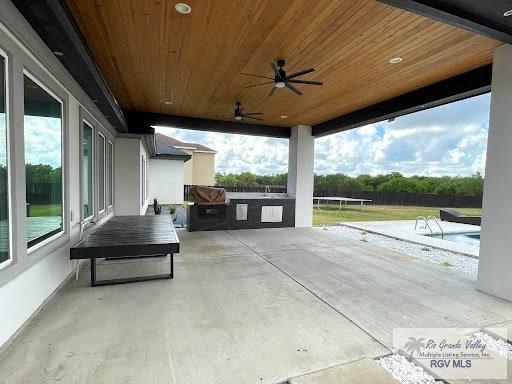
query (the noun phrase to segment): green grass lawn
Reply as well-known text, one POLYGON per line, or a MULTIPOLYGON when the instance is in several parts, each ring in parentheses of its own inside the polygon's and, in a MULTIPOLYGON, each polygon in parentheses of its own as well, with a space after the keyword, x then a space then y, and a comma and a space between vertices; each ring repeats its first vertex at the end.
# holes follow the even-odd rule
MULTIPOLYGON (((373 205, 369 204, 364 206, 364 211, 361 213, 359 205, 351 205, 345 206, 339 211, 339 205, 326 205, 321 205, 321 211, 314 205, 313 218, 313 225, 324 225, 335 224, 341 222, 368 221, 408 220, 414 220, 421 215, 423 216, 434 215, 439 218, 439 208, 431 207, 407 206, 393 206, 373 205)), ((454 208, 468 215, 481 215, 481 208, 454 208)))
POLYGON ((31 204, 30 209, 30 216, 34 217, 49 216, 60 216, 61 214, 62 208, 60 204, 35 205, 31 204))

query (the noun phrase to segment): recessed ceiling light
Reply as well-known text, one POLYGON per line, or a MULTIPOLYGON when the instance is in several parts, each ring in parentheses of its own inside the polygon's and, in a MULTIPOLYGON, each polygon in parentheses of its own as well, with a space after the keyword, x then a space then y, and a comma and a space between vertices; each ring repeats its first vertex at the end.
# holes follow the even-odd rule
POLYGON ((55 55, 59 57, 65 56, 64 55, 64 53, 60 51, 53 51, 54 55, 55 55))
POLYGON ((285 119, 289 116, 285 115, 281 115, 280 117, 281 119, 285 119))
POLYGON ((169 100, 165 100, 164 103, 164 104, 168 105, 173 104, 173 102, 169 100))
POLYGON ((512 9, 509 10, 503 13, 503 16, 507 17, 512 16, 512 9))
POLYGON ((175 6, 175 10, 179 13, 183 14, 187 14, 191 13, 191 6, 185 3, 176 3, 175 6))
POLYGON ((402 62, 403 60, 403 58, 399 57, 394 57, 389 60, 389 63, 393 64, 397 64, 402 62))

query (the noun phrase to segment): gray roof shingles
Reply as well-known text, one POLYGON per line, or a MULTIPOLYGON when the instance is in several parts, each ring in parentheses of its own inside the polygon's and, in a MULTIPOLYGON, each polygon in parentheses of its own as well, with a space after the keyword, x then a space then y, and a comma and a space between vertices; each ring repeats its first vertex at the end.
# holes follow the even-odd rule
POLYGON ((167 136, 156 133, 155 135, 157 158, 163 158, 179 160, 180 159, 185 161, 189 160, 192 156, 185 152, 173 146, 166 140, 167 136))
POLYGON ((193 148, 200 151, 216 152, 216 151, 201 144, 183 142, 163 134, 157 133, 155 133, 155 137, 157 141, 157 143, 160 142, 166 143, 167 145, 175 147, 186 147, 193 148))

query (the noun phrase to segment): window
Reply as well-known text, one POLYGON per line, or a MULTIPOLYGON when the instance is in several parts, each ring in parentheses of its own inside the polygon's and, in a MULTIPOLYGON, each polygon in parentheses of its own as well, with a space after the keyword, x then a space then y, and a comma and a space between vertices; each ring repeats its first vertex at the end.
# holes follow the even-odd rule
POLYGON ((31 247, 63 231, 63 187, 62 164, 63 153, 62 140, 62 103, 25 74, 24 76, 24 131, 25 153, 26 189, 26 205, 27 227, 26 234, 28 247, 31 247))
POLYGON ((147 200, 148 182, 148 176, 147 172, 148 168, 148 161, 146 157, 144 157, 144 202, 148 201, 147 200))
POLYGON ((8 174, 7 153, 7 113, 6 109, 7 105, 6 101, 7 97, 6 78, 6 61, 4 57, 0 55, 0 266, 7 264, 10 260, 9 255, 9 192, 8 174))
POLYGON ((99 214, 105 210, 105 192, 106 182, 105 184, 106 176, 105 168, 106 164, 105 159, 106 143, 105 136, 99 133, 98 136, 98 196, 99 214))
POLYGON ((82 142, 82 215, 83 219, 88 219, 94 215, 94 211, 93 180, 93 152, 93 127, 84 121, 83 123, 82 142))
POLYGON ((108 202, 108 207, 112 207, 113 203, 113 192, 114 194, 113 187, 113 143, 110 141, 108 141, 107 152, 107 162, 108 166, 107 171, 107 180, 108 202))

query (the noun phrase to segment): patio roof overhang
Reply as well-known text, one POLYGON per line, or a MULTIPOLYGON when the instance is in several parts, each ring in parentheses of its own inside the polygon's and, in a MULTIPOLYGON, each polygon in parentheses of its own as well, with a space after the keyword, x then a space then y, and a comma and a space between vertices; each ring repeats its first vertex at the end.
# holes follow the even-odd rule
POLYGON ((490 90, 492 54, 495 48, 512 40, 510 21, 502 16, 510 2, 503 0, 483 5, 478 1, 420 1, 390 0, 348 3, 339 1, 312 2, 297 0, 268 4, 264 1, 242 2, 227 0, 208 2, 188 1, 194 11, 189 15, 180 15, 174 9, 174 2, 127 2, 113 1, 100 4, 87 0, 50 1, 44 4, 25 0, 12 1, 52 50, 64 53, 59 58, 119 132, 151 134, 151 125, 170 125, 182 128, 289 138, 291 125, 312 125, 314 136, 321 136, 392 118, 486 92, 490 90), (289 72, 313 66, 317 71, 307 78, 324 81, 323 87, 302 87, 303 97, 282 89, 268 98, 269 87, 243 88, 259 81, 239 73, 244 72, 269 76, 269 62, 285 57, 289 72), (263 121, 259 124, 233 122, 232 113, 236 101, 242 101, 248 110, 264 112, 263 121), (401 64, 390 64, 389 59, 396 56, 405 58, 401 64))

